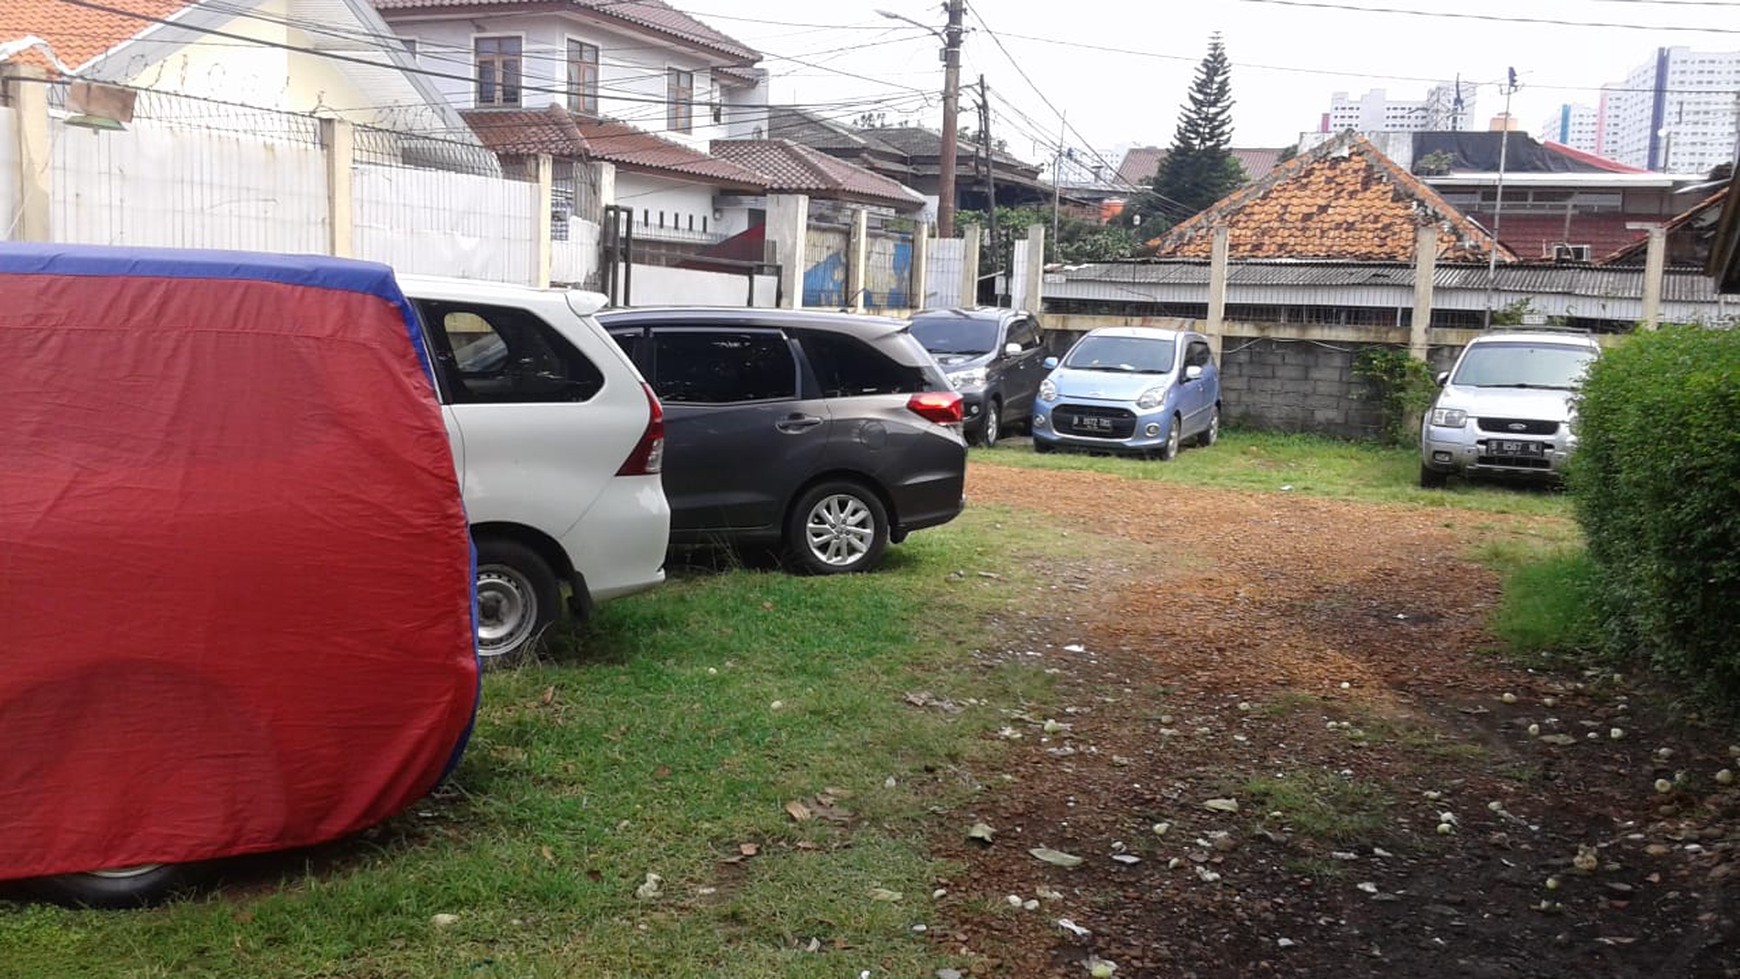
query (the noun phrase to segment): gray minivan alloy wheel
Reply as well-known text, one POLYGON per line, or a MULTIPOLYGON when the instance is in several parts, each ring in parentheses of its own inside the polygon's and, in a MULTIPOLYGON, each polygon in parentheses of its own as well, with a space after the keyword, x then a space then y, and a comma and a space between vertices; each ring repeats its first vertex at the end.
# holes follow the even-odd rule
POLYGON ((65 905, 107 909, 139 907, 165 899, 183 888, 188 882, 188 865, 153 863, 40 878, 28 882, 29 889, 46 900, 65 905))
POLYGON ((786 530, 786 545, 789 556, 801 571, 811 574, 841 574, 869 570, 879 563, 889 541, 889 523, 885 508, 875 494, 859 484, 848 482, 828 482, 815 486, 801 496, 790 512, 786 530))
POLYGON ((1001 434, 1001 425, 1000 420, 1001 402, 993 398, 987 405, 980 442, 983 446, 989 448, 995 446, 1001 434))
POLYGON ((477 541, 478 653, 485 667, 506 665, 524 654, 557 616, 560 599, 559 585, 548 565, 535 551, 516 541, 503 539, 484 538, 477 541))

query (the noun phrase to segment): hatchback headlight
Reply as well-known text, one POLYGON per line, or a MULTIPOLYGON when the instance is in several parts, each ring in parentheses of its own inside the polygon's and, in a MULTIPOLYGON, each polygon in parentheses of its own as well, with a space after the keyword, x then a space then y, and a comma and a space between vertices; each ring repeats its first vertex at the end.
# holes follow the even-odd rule
POLYGON ((1467 417, 1466 411, 1462 409, 1454 409, 1434 408, 1431 413, 1431 422, 1432 426, 1458 428, 1464 427, 1467 417))
POLYGON ((1058 398, 1058 391, 1056 385, 1050 378, 1043 380, 1039 388, 1038 396, 1041 401, 1048 403, 1055 402, 1058 398))
POLYGON ((950 378, 956 389, 983 387, 987 381, 987 370, 984 366, 964 370, 951 374, 950 378))
POLYGON ((1154 409, 1162 404, 1168 390, 1166 384, 1145 390, 1136 400, 1136 405, 1143 409, 1154 409))

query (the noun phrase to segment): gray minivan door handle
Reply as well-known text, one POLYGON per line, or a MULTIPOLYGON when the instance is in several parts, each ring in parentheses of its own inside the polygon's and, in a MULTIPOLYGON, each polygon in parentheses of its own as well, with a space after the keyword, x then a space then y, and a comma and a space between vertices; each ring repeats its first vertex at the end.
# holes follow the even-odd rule
POLYGON ((794 413, 775 423, 775 428, 782 432, 793 434, 804 432, 821 424, 824 420, 816 416, 794 413))

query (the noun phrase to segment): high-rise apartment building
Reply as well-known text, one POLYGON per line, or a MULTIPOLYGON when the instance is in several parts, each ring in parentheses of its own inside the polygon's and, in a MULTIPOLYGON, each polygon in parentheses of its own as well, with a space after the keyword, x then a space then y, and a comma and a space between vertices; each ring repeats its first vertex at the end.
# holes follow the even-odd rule
POLYGON ((1631 71, 1624 80, 1603 87, 1595 152, 1620 162, 1652 170, 1677 173, 1701 173, 1735 159, 1740 117, 1740 52, 1697 52, 1685 47, 1659 48, 1652 59, 1631 71))
POLYGON ((1598 153, 1598 143, 1601 130, 1599 109, 1583 104, 1564 104, 1541 123, 1535 134, 1539 140, 1555 142, 1587 153, 1598 153))
POLYGON ((1411 131, 1471 130, 1474 117, 1474 94, 1472 86, 1447 81, 1433 87, 1422 100, 1391 100, 1384 89, 1375 89, 1354 100, 1343 91, 1333 94, 1330 109, 1322 116, 1319 126, 1321 132, 1338 133, 1351 129, 1363 133, 1411 131))

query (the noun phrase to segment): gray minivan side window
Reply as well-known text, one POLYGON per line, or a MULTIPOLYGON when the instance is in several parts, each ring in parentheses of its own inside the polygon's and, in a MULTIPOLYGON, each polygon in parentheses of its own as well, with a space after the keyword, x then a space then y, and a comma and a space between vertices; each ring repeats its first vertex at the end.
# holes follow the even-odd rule
POLYGON ((788 399, 797 397, 797 365, 786 336, 776 331, 718 330, 657 330, 652 337, 653 386, 660 400, 675 404, 727 404, 788 399))
POLYGON ((900 364, 864 342, 849 336, 821 331, 802 331, 795 334, 818 385, 822 397, 827 398, 888 394, 909 394, 932 389, 921 369, 900 364))
POLYGON ((1023 351, 1037 348, 1041 343, 1040 333, 1037 322, 1031 318, 1024 317, 1015 321, 1009 327, 1008 342, 1017 343, 1023 351))
POLYGON ((525 309, 465 302, 418 300, 416 304, 442 372, 449 398, 454 403, 546 403, 583 402, 595 397, 605 384, 601 370, 545 321, 525 309))

